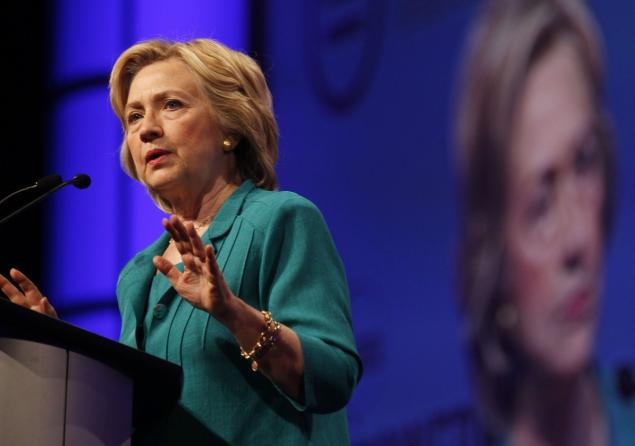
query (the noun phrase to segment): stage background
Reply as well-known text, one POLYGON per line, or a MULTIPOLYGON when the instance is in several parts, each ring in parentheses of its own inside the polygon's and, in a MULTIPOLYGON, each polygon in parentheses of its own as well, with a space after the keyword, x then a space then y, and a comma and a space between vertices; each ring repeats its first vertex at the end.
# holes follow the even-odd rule
MULTIPOLYGON (((467 29, 479 2, 459 0, 245 1, 118 1, 91 2, 59 0, 35 11, 23 6, 12 17, 24 26, 24 35, 2 34, 10 44, 9 118, 5 121, 5 154, 2 166, 2 196, 54 171, 67 179, 80 171, 91 175, 94 184, 84 192, 70 187, 1 228, 1 273, 16 265, 39 282, 64 319, 116 340, 120 324, 113 294, 118 272, 129 258, 161 234, 160 213, 142 188, 120 171, 118 157, 121 130, 109 107, 107 85, 109 70, 119 52, 137 40, 152 37, 186 39, 199 36, 216 38, 259 59, 270 82, 281 134, 279 172, 281 189, 296 191, 315 202, 326 218, 347 269, 352 298, 355 333, 365 366, 363 378, 348 408, 353 444, 405 444, 420 439, 441 415, 460 416, 472 401, 460 321, 456 310, 455 262, 458 219, 452 136, 452 119, 457 76, 467 29)), ((635 311, 635 203, 635 124, 635 26, 635 3, 630 0, 595 1, 590 3, 604 36, 608 72, 607 95, 618 141, 618 214, 606 261, 606 285, 597 355, 602 364, 635 363, 632 322, 635 311)))

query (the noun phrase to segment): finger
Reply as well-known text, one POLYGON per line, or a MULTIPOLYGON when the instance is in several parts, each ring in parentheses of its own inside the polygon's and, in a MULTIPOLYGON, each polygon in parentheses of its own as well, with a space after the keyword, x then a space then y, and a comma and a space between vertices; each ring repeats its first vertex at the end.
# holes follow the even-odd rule
POLYGON ((206 246, 206 254, 208 258, 208 265, 211 277, 210 278, 216 286, 219 291, 219 295, 225 298, 228 298, 233 295, 233 294, 226 282, 223 274, 218 265, 216 258, 214 254, 212 244, 206 246))
POLYGON ((0 274, 0 290, 13 302, 19 304, 23 304, 26 300, 26 299, 22 292, 17 289, 7 278, 0 274))
POLYGON ((170 219, 170 221, 172 224, 175 230, 177 231, 179 239, 183 241, 189 241, 190 237, 188 236, 188 232, 182 220, 178 217, 174 215, 172 215, 170 219))
POLYGON ((174 241, 175 243, 179 242, 183 240, 179 232, 176 228, 172 220, 172 218, 168 219, 163 218, 165 219, 162 219, 162 223, 165 229, 169 232, 171 237, 174 241))
POLYGON ((156 255, 153 259, 153 263, 160 272, 165 275, 172 285, 178 282, 179 278, 182 273, 169 261, 164 258, 156 255))
POLYGON ((58 318, 57 312, 54 308, 50 303, 46 297, 44 297, 40 300, 39 307, 39 311, 43 313, 53 317, 58 318))
POLYGON ((205 251, 208 265, 211 275, 216 278, 220 277, 224 279, 219 267, 211 244, 205 246, 205 251))
POLYGON ((192 252, 192 246, 190 238, 185 227, 182 222, 178 217, 173 215, 170 219, 164 222, 164 227, 170 232, 171 236, 174 241, 175 246, 181 255, 192 252))
POLYGON ((192 245, 192 252, 200 261, 204 263, 207 261, 205 252, 205 248, 201 239, 199 235, 192 224, 188 228, 188 234, 190 238, 192 245))
POLYGON ((15 280, 18 285, 23 292, 29 302, 30 306, 36 303, 43 297, 42 294, 35 284, 25 275, 20 271, 14 268, 10 270, 11 277, 15 280))
POLYGON ((178 233, 170 221, 169 219, 163 218, 162 220, 162 224, 166 230, 167 231, 169 232, 171 237, 174 242, 177 242, 179 239, 178 233))
POLYGON ((182 261, 186 269, 187 269, 197 274, 200 274, 201 272, 200 262, 197 262, 197 258, 192 254, 191 253, 187 253, 187 254, 182 255, 182 261))

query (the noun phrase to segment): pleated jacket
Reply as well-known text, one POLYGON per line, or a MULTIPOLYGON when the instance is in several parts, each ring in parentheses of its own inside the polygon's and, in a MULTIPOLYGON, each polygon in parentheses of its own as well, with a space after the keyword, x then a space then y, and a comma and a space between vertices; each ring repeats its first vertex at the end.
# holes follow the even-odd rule
POLYGON ((177 364, 183 368, 182 392, 178 406, 169 417, 143 429, 135 434, 137 444, 325 445, 336 446, 349 444, 345 407, 362 374, 362 364, 356 350, 352 327, 349 293, 343 266, 321 213, 310 201, 294 193, 264 191, 246 180, 227 200, 202 238, 204 243, 213 245, 219 266, 231 291, 256 309, 269 310, 275 319, 293 329, 300 338, 304 357, 304 399, 302 404, 288 396, 263 375, 250 369, 250 363, 240 356, 240 348, 232 334, 210 314, 195 308, 179 296, 162 275, 157 275, 151 259, 163 253, 169 241, 168 232, 136 256, 122 269, 117 286, 117 297, 122 319, 121 342, 177 364))

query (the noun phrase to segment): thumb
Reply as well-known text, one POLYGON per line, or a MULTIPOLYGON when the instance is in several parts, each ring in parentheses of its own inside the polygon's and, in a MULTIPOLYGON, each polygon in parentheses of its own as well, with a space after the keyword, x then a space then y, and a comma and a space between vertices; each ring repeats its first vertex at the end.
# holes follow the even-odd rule
POLYGON ((164 258, 160 256, 155 256, 153 259, 153 263, 158 270, 167 277, 168 280, 173 284, 177 282, 181 274, 181 272, 176 268, 174 264, 164 258))

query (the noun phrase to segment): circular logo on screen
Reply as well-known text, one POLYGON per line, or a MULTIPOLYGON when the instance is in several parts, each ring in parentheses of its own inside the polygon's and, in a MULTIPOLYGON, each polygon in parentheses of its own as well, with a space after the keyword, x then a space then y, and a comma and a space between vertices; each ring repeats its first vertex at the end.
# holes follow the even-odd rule
POLYGON ((351 0, 347 1, 329 0, 310 0, 305 3, 305 25, 307 68, 312 87, 321 101, 332 110, 340 112, 350 110, 364 97, 370 85, 377 67, 383 39, 387 6, 385 0, 351 0))

